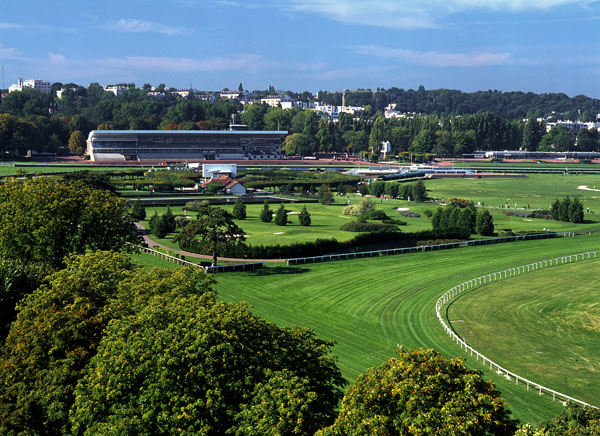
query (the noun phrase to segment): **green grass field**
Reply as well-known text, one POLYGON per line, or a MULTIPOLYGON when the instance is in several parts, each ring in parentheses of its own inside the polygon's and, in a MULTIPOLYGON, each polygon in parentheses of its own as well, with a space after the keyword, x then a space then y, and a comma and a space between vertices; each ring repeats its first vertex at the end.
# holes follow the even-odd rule
POLYGON ((456 332, 477 350, 511 371, 558 391, 593 404, 600 406, 600 348, 599 344, 600 324, 600 261, 592 260, 545 269, 487 285, 470 292, 459 298, 449 306, 448 315, 456 332))
MULTIPOLYGON (((378 365, 393 355, 397 344, 409 347, 432 347, 447 356, 463 355, 461 351, 446 335, 436 319, 434 306, 435 301, 444 291, 468 278, 533 261, 570 253, 576 253, 597 248, 600 236, 592 236, 523 242, 432 252, 291 267, 277 267, 251 273, 230 273, 217 275, 217 289, 221 299, 228 301, 245 301, 252 305, 255 313, 280 325, 299 325, 314 329, 320 337, 337 341, 335 352, 344 375, 351 381, 369 367, 378 365)), ((561 405, 506 381, 503 377, 488 372, 470 357, 464 356, 468 365, 483 370, 486 375, 497 383, 515 416, 525 422, 535 423, 552 417, 560 411, 561 405)), ((543 377, 537 377, 539 383, 544 383, 543 377)), ((544 375, 544 369, 540 368, 538 373, 544 375)))

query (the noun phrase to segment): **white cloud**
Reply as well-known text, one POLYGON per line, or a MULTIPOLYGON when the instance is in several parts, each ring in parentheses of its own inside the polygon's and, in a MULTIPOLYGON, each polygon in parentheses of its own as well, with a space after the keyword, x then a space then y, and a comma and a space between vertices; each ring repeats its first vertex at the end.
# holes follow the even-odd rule
POLYGON ((23 27, 21 24, 9 23, 0 23, 0 29, 15 29, 23 27))
POLYGON ((287 0, 291 9, 297 11, 314 12, 343 23, 369 25, 381 27, 398 28, 428 28, 437 27, 441 17, 462 12, 483 11, 494 12, 503 11, 515 13, 549 10, 561 6, 574 6, 589 7, 598 4, 598 0, 420 0, 416 1, 398 0, 287 0))
POLYGON ((191 32, 191 29, 183 27, 174 27, 152 22, 130 18, 122 18, 117 20, 111 21, 100 27, 107 29, 121 32, 134 33, 150 33, 150 32, 168 35, 172 35, 187 34, 191 32))
POLYGON ((258 55, 248 54, 244 54, 230 58, 222 57, 207 59, 178 58, 160 57, 132 56, 121 58, 109 58, 97 61, 99 65, 107 67, 136 70, 157 71, 192 72, 210 72, 239 70, 254 71, 267 68, 272 67, 272 63, 265 61, 258 55))
POLYGON ((402 59, 416 64, 434 67, 479 67, 495 65, 504 65, 514 61, 509 53, 445 53, 437 51, 429 51, 421 52, 413 50, 390 48, 373 45, 365 45, 357 47, 357 53, 360 54, 393 59, 402 59))
POLYGON ((24 59, 23 55, 19 49, 13 48, 4 47, 0 44, 0 59, 7 59, 20 60, 24 59))

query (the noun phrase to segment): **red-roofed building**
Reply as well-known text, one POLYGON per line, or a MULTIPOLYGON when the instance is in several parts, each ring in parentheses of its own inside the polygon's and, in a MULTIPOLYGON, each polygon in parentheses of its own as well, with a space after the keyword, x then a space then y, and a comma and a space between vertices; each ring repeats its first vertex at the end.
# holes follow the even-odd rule
POLYGON ((236 195, 242 195, 246 194, 246 188, 242 184, 237 181, 232 179, 227 176, 223 175, 216 178, 213 178, 205 182, 201 185, 204 189, 208 184, 216 182, 223 186, 223 189, 226 193, 236 195))

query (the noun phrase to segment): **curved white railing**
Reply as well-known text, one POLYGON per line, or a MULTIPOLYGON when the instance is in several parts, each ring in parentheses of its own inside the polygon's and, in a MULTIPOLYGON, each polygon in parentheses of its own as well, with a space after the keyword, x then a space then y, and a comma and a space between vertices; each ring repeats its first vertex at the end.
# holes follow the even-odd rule
POLYGON ((571 402, 598 409, 597 407, 549 388, 543 386, 518 375, 502 367, 479 352, 472 347, 454 331, 448 320, 448 325, 441 313, 443 307, 465 292, 492 282, 548 267, 556 266, 579 261, 586 259, 597 258, 599 251, 593 251, 544 260, 480 276, 462 283, 445 292, 436 302, 436 311, 438 319, 446 331, 459 346, 472 356, 475 355, 478 362, 480 358, 483 365, 489 365, 491 370, 496 370, 499 375, 504 375, 508 380, 513 381, 517 384, 520 382, 525 385, 528 391, 530 387, 538 391, 540 396, 544 393, 551 394, 553 400, 559 399, 566 403, 571 402))

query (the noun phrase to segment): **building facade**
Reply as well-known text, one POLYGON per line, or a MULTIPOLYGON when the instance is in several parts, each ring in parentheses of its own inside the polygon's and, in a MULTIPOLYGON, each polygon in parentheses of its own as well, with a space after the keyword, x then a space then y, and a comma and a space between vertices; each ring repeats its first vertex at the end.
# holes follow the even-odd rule
POLYGON ((19 78, 17 84, 13 84, 9 86, 9 93, 16 91, 21 91, 28 88, 30 89, 34 89, 38 91, 46 94, 50 94, 51 90, 51 86, 50 82, 43 80, 33 79, 25 80, 25 81, 21 78, 19 78))
POLYGON ((114 161, 167 160, 185 160, 189 161, 216 160, 269 160, 282 159, 281 145, 283 138, 287 135, 287 131, 215 131, 151 130, 95 130, 90 132, 87 141, 87 153, 92 161, 110 160, 114 161))

